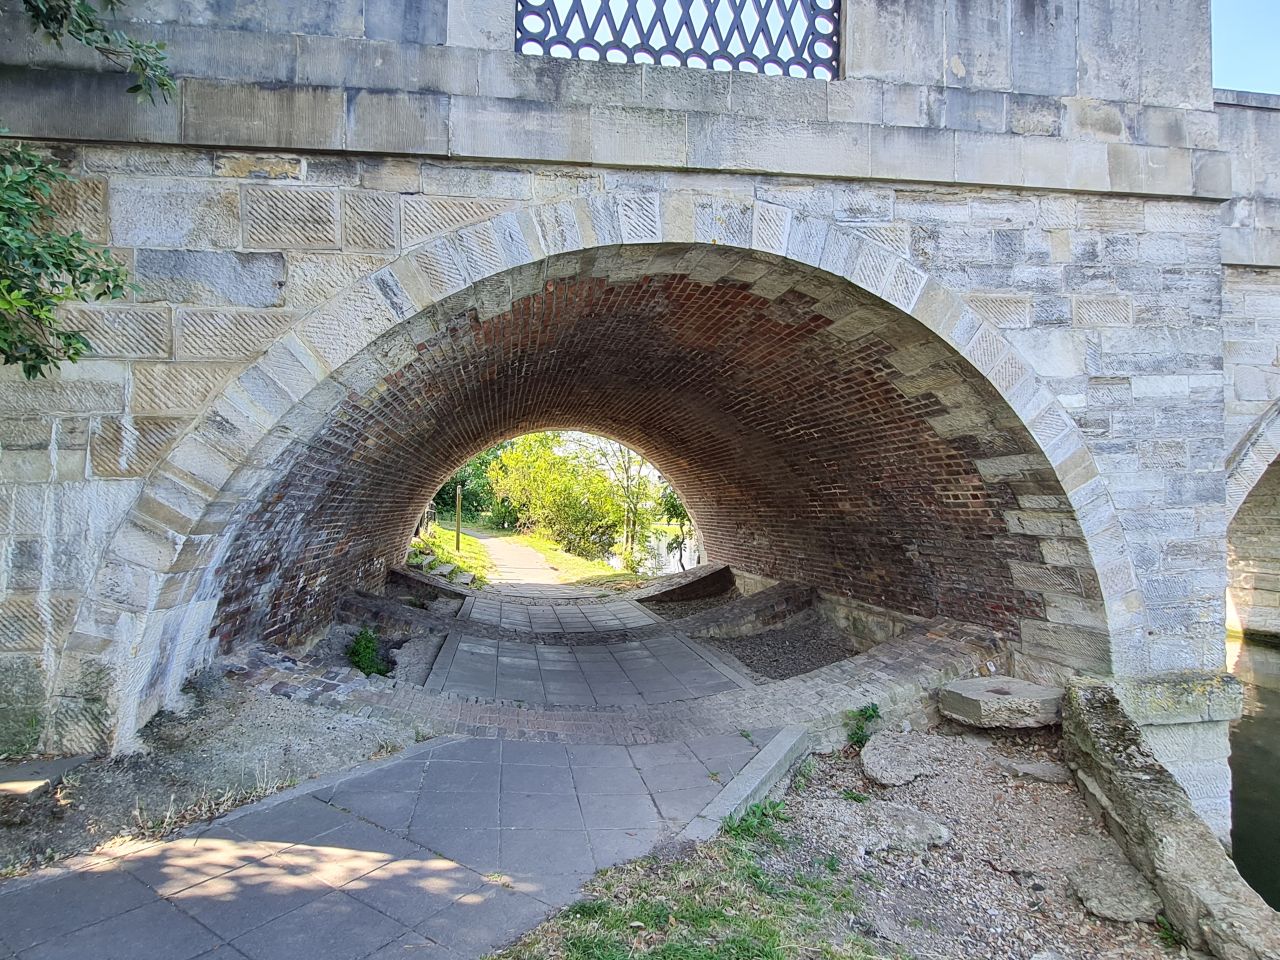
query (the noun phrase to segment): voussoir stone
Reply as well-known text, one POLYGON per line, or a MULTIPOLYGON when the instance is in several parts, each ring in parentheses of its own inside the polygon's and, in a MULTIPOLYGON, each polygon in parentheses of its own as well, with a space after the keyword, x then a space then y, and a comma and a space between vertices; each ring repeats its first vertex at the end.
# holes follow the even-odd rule
POLYGON ((873 781, 885 786, 896 786, 903 785, 931 772, 945 753, 946 739, 907 733, 882 732, 872 736, 862 750, 861 755, 864 771, 873 781))
POLYGON ((1068 877, 1068 888, 1077 898, 1088 913, 1103 919, 1124 922, 1154 922, 1158 913, 1163 909, 1163 902, 1151 885, 1137 870, 1127 863, 1117 862, 1095 862, 1071 872, 1068 877))
POLYGON ((1024 728, 1050 726, 1060 721, 1063 690, 1005 676, 994 675, 956 680, 941 689, 938 709, 946 717, 971 726, 986 728, 1024 728))

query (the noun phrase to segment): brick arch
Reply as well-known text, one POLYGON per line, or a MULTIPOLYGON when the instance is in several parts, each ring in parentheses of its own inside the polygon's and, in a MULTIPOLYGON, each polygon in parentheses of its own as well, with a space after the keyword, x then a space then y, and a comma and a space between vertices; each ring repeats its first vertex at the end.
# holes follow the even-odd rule
MULTIPOLYGON (((1001 516, 1005 527, 974 531, 979 539, 1024 537, 1042 556, 1025 555, 1018 591, 1070 608, 1055 619, 1051 611, 1013 608, 997 626, 1015 634, 1014 621, 1037 620, 1035 644, 1052 654, 1055 643, 1092 645, 1085 668, 1104 671, 1112 667, 1111 646, 1141 643, 1133 574, 1114 509, 1073 422, 1002 335, 898 253, 827 220, 764 202, 747 203, 691 193, 598 195, 510 212, 433 238, 309 312, 213 401, 206 415, 153 472, 134 512, 122 525, 104 559, 104 568, 136 567, 155 584, 145 609, 123 609, 99 593, 85 601, 80 618, 116 635, 107 656, 116 673, 117 745, 126 743, 140 720, 173 696, 192 666, 210 653, 205 637, 224 598, 214 571, 232 561, 232 533, 250 522, 248 507, 271 489, 280 457, 319 452, 390 393, 383 375, 425 355, 417 347, 460 339, 455 326, 438 342, 416 335, 463 300, 510 311, 523 297, 584 294, 559 282, 566 277, 590 278, 595 262, 613 251, 611 283, 639 283, 663 256, 663 277, 720 288, 732 269, 716 262, 728 251, 750 252, 750 271, 779 266, 797 275, 781 293, 799 288, 805 302, 777 321, 783 328, 820 318, 826 329, 856 334, 867 315, 905 335, 918 358, 903 355, 891 376, 918 377, 911 389, 932 398, 949 388, 983 395, 987 420, 978 426, 957 421, 942 427, 969 444, 985 429, 994 445, 967 451, 965 481, 1001 487, 983 510, 1001 516), (993 439, 1000 430, 1021 436, 1005 450, 993 439), (938 376, 930 351, 947 361, 945 377, 938 376), (1031 525, 1011 533, 1009 523, 1031 525)), ((573 422, 654 449, 651 437, 628 438, 616 414, 599 414, 590 422, 573 422)), ((698 487, 692 472, 683 478, 674 448, 650 453, 682 488, 698 487)), ((946 419, 950 408, 915 411, 918 423, 946 419)), ((697 427, 702 437, 727 442, 708 420, 697 427)), ((528 430, 555 424, 545 418, 528 420, 528 430)), ((350 582, 377 576, 378 563, 350 582)))

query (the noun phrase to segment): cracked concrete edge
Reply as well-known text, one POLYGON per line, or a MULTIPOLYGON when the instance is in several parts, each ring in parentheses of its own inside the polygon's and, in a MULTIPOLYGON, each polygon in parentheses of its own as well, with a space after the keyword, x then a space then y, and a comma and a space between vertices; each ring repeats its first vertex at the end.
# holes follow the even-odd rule
POLYGON ((780 730, 703 809, 685 828, 678 837, 678 841, 702 842, 711 839, 718 833, 725 818, 740 815, 752 804, 763 798, 810 750, 809 729, 803 725, 790 725, 780 730))
POLYGON ((319 777, 306 780, 249 804, 242 805, 211 821, 194 824, 175 835, 174 839, 195 836, 215 825, 230 823, 252 813, 265 811, 295 799, 333 789, 346 780, 368 774, 381 767, 409 760, 421 758, 449 743, 466 738, 454 734, 432 738, 409 746, 394 754, 364 761, 354 766, 319 777))

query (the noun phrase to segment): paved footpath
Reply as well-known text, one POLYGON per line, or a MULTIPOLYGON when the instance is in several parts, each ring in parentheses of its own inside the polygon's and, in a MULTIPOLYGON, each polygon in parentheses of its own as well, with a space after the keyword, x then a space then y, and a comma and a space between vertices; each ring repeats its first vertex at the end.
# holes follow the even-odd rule
POLYGON ((410 749, 405 754, 241 809, 187 838, 152 844, 77 871, 50 871, 0 886, 0 957, 28 960, 332 960, 471 960, 513 940, 577 896, 580 884, 598 869, 642 855, 694 818, 776 732, 760 731, 638 746, 543 743, 445 737, 410 749))
POLYGON ((558 572, 540 552, 509 537, 478 530, 464 528, 465 532, 481 541, 494 564, 494 571, 490 576, 486 592, 508 593, 526 597, 555 599, 594 598, 602 595, 602 590, 564 584, 558 572))

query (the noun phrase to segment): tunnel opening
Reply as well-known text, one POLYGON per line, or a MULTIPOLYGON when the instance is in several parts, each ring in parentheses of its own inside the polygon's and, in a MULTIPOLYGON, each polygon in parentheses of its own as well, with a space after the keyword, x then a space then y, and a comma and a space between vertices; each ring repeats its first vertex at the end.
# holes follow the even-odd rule
POLYGON ((477 283, 393 327, 344 364, 303 411, 274 433, 269 483, 233 519, 234 534, 215 571, 213 633, 224 650, 245 639, 300 646, 324 630, 347 590, 380 590, 389 571, 400 565, 424 503, 476 452, 517 434, 571 429, 603 434, 645 454, 678 489, 698 522, 707 560, 730 565, 742 578, 810 583, 844 620, 890 635, 902 625, 938 618, 980 626, 1011 651, 1019 672, 1037 679, 1110 667, 1102 595, 1079 524, 1051 466, 1030 432, 990 383, 942 339, 898 308, 840 278, 763 253, 692 245, 609 248, 556 256, 477 283))
POLYGON ((636 585, 651 577, 682 571, 699 563, 700 549, 696 525, 678 492, 645 455, 611 438, 578 431, 543 431, 506 439, 472 456, 436 493, 423 513, 409 551, 418 554, 417 566, 424 566, 428 552, 453 562, 463 529, 481 578, 497 585, 565 583, 575 580, 636 585), (497 538, 511 538, 528 563, 504 566, 474 551, 483 548, 476 535, 492 545, 497 538))

